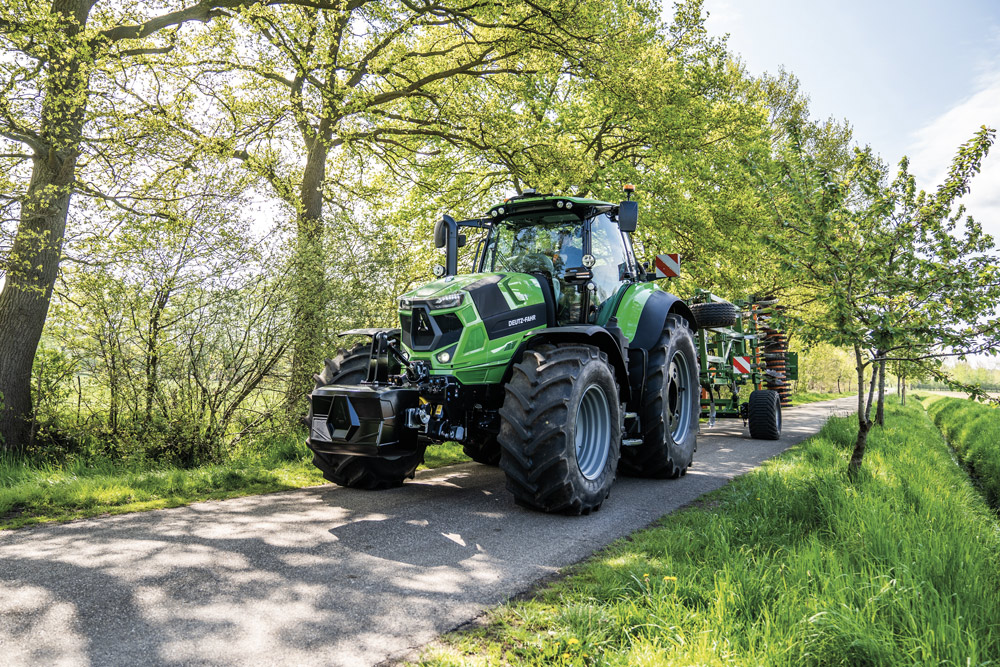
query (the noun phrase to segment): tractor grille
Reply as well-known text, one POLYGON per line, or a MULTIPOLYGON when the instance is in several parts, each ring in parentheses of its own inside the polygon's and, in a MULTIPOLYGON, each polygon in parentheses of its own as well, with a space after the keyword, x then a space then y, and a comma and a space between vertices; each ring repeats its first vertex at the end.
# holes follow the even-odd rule
POLYGON ((452 313, 433 315, 425 308, 415 307, 410 314, 400 313, 401 335, 403 344, 414 350, 433 350, 450 345, 458 341, 461 335, 463 328, 462 322, 456 314, 452 313))

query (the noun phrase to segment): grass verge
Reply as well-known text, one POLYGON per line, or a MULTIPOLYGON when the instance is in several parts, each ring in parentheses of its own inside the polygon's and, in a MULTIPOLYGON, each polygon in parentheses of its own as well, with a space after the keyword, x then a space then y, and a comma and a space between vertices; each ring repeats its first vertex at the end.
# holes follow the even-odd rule
MULTIPOLYGON (((62 464, 41 463, 7 455, 0 457, 0 529, 11 529, 39 523, 174 507, 205 500, 231 498, 294 489, 326 483, 320 472, 311 462, 312 456, 301 438, 289 437, 275 440, 259 451, 238 455, 223 464, 189 468, 180 468, 147 462, 115 463, 104 460, 75 460, 62 464)), ((468 460, 457 443, 447 443, 428 448, 422 468, 434 468, 468 460)))
POLYGON ((962 398, 941 398, 929 404, 928 411, 937 426, 954 449, 959 459, 969 467, 986 499, 993 508, 1000 508, 1000 409, 962 398))
POLYGON ((853 418, 831 419, 818 435, 659 524, 610 546, 529 600, 510 603, 492 612, 480 629, 450 635, 421 659, 422 665, 665 665, 680 664, 807 665, 984 664, 1000 654, 1000 532, 994 519, 919 404, 902 407, 892 401, 886 427, 873 430, 863 472, 853 483, 845 479, 846 464, 856 427, 853 418))
POLYGON ((854 392, 822 392, 801 391, 792 393, 792 405, 798 405, 853 396, 858 395, 854 392))

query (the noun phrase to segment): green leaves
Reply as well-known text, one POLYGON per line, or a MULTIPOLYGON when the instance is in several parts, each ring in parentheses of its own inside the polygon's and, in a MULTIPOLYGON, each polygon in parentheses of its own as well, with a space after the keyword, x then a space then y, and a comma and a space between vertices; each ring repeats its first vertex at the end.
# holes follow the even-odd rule
MULTIPOLYGON (((855 150, 850 162, 841 169, 830 169, 820 163, 800 139, 804 128, 792 126, 778 157, 784 188, 768 194, 779 230, 766 238, 768 243, 782 252, 788 281, 810 306, 794 314, 798 330, 806 341, 853 347, 858 351, 859 376, 867 365, 892 362, 899 371, 920 375, 938 371, 930 362, 945 357, 997 351, 1000 347, 997 306, 1000 301, 1000 271, 992 241, 959 205, 995 138, 994 130, 983 128, 958 149, 945 182, 933 192, 918 191, 906 157, 901 161, 895 178, 889 182, 887 167, 868 148, 855 150)), ((868 411, 859 413, 863 425, 868 421, 868 411)), ((858 436, 861 453, 866 430, 858 436)))

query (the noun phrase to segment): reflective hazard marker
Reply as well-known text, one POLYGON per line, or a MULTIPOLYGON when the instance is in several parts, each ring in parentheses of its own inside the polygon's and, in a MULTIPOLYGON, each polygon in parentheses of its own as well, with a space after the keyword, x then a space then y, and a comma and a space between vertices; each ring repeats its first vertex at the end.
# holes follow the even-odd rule
POLYGON ((680 254, 676 253, 662 254, 657 256, 654 262, 656 278, 679 277, 680 271, 680 254))
POLYGON ((737 356, 733 356, 733 368, 735 372, 742 374, 751 374, 751 365, 749 357, 737 356))

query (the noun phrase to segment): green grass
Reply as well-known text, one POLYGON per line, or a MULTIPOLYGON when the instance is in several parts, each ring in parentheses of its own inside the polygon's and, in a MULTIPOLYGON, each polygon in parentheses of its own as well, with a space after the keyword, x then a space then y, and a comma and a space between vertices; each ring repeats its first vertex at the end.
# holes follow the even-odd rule
MULTIPOLYGON (((203 500, 228 498, 287 490, 327 483, 311 461, 312 456, 301 437, 287 437, 273 440, 258 451, 238 454, 225 463, 186 469, 147 462, 115 463, 98 459, 76 459, 63 464, 41 463, 10 456, 0 456, 0 529, 10 529, 50 521, 62 521, 105 514, 116 514, 180 506, 203 500)), ((423 468, 434 468, 468 460, 457 443, 428 447, 423 468)))
POLYGON ((531 598, 498 608, 477 630, 449 635, 420 661, 427 665, 689 665, 693 664, 804 665, 986 664, 1000 655, 1000 531, 994 517, 968 480, 918 402, 902 408, 892 400, 885 429, 874 429, 862 474, 852 483, 845 478, 846 463, 856 428, 854 418, 832 419, 815 437, 653 527, 614 544, 531 598))
POLYGON ((988 502, 995 508, 1000 508, 1000 411, 997 407, 959 398, 940 398, 928 405, 928 412, 954 449, 959 459, 970 468, 988 502))
POLYGON ((435 468, 462 462, 467 462, 470 460, 464 453, 461 445, 455 442, 448 442, 437 445, 429 446, 425 452, 424 463, 420 468, 435 468))
POLYGON ((792 393, 792 405, 800 405, 808 403, 830 400, 857 395, 855 392, 844 392, 840 393, 834 392, 821 392, 800 391, 792 393))

